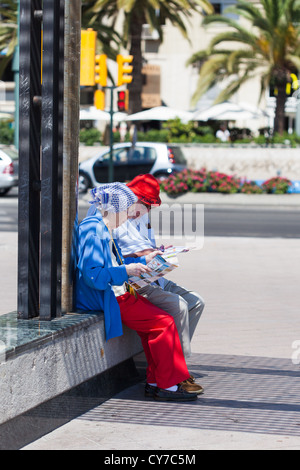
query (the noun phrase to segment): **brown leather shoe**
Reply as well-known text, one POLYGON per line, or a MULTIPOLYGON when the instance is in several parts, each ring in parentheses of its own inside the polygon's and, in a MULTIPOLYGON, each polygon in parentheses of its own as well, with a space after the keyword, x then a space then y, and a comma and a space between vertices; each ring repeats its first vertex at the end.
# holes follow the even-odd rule
POLYGON ((198 395, 203 393, 204 391, 203 387, 195 382, 193 382, 189 379, 187 379, 179 384, 187 393, 191 393, 195 394, 196 393, 198 395))

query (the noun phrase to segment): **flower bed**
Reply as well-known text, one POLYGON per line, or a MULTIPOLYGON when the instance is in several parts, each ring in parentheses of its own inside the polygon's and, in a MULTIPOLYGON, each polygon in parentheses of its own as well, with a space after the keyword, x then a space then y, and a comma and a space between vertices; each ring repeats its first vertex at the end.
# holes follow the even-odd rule
POLYGON ((283 194, 287 192, 289 188, 292 184, 291 181, 286 178, 279 177, 275 177, 270 179, 269 179, 262 184, 262 187, 265 192, 269 194, 283 194))
POLYGON ((244 181, 241 185, 240 189, 240 193, 247 194, 262 194, 264 191, 261 186, 260 186, 253 181, 244 181))
POLYGON ((162 191, 166 192, 169 196, 177 196, 189 192, 211 192, 227 194, 241 193, 246 194, 286 194, 292 183, 287 178, 277 177, 271 178, 259 185, 253 181, 244 180, 233 175, 229 175, 215 171, 207 171, 204 167, 200 170, 194 170, 186 169, 180 172, 171 175, 160 183, 162 191))

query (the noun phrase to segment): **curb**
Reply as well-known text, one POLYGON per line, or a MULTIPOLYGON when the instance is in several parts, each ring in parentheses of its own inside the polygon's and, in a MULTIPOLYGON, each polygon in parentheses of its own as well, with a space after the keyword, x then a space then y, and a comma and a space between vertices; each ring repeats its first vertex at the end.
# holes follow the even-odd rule
POLYGON ((189 193, 176 197, 170 197, 165 193, 161 192, 160 196, 163 203, 172 204, 203 204, 221 206, 261 206, 282 207, 289 207, 300 210, 300 194, 286 194, 282 195, 268 194, 270 195, 252 194, 251 195, 243 194, 197 193, 189 193))

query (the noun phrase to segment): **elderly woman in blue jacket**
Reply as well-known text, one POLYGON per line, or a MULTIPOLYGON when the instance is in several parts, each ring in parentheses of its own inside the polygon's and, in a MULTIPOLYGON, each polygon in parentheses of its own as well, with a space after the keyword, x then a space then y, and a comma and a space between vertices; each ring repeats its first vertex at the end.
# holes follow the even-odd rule
POLYGON ((106 340, 122 335, 122 323, 137 332, 140 336, 148 364, 145 394, 159 400, 188 401, 197 399, 197 393, 185 389, 184 382, 190 377, 183 354, 177 330, 172 316, 152 304, 137 293, 129 292, 127 281, 130 276, 139 276, 143 273, 148 271, 147 263, 158 253, 156 252, 141 258, 123 258, 116 242, 111 235, 112 231, 126 221, 128 217, 128 208, 138 200, 133 192, 123 183, 112 183, 92 189, 93 205, 87 216, 78 227, 77 262, 75 289, 75 307, 81 311, 97 311, 102 310, 104 313, 106 340))

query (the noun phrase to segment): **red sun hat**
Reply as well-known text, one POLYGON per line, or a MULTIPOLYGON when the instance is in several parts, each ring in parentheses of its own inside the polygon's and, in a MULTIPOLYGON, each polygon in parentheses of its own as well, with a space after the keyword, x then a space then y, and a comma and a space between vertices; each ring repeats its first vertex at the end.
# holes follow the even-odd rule
POLYGON ((148 205, 158 206, 161 205, 161 200, 159 196, 160 188, 159 183, 153 175, 149 174, 142 174, 135 177, 131 182, 127 183, 127 185, 140 200, 144 203, 148 205))

